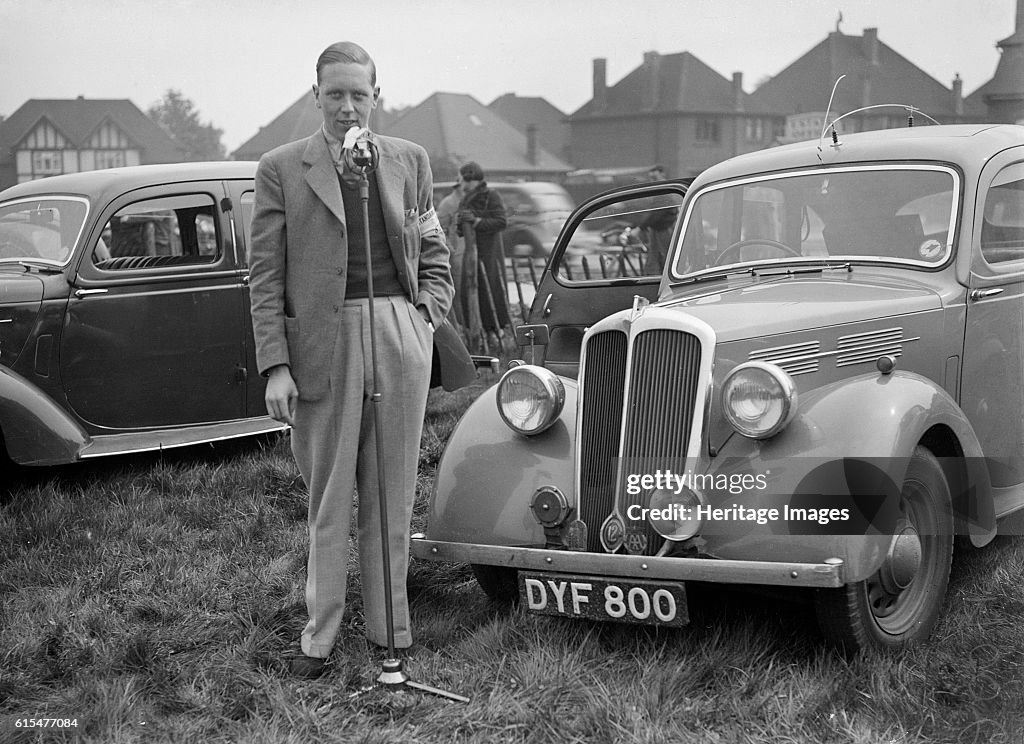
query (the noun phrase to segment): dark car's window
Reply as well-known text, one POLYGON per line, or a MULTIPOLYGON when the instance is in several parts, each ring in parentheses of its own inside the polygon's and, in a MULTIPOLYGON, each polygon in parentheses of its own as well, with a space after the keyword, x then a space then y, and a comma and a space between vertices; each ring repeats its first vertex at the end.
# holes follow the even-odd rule
POLYGON ((1024 164, 1018 163, 1003 170, 993 182, 985 198, 984 215, 981 234, 981 250, 986 261, 990 264, 1024 259, 1024 164))
POLYGON ((254 191, 246 191, 242 193, 240 200, 242 229, 244 242, 246 248, 245 255, 239 257, 239 261, 244 262, 243 265, 248 266, 249 262, 249 253, 251 250, 251 224, 254 211, 254 191))
POLYGON ((68 197, 39 197, 31 199, 25 199, 0 205, 0 262, 27 260, 61 264, 66 262, 79 238, 88 209, 88 203, 84 199, 68 197))
POLYGON ((577 225, 555 269, 555 276, 563 283, 585 282, 627 277, 660 277, 670 246, 671 235, 682 199, 678 193, 664 193, 626 199, 592 210, 577 225))
POLYGON ((943 166, 870 167, 829 169, 752 179, 708 187, 693 200, 686 216, 682 245, 675 258, 674 276, 682 276, 747 263, 835 260, 885 260, 926 267, 944 264, 951 252, 959 185, 955 172, 943 166))
POLYGON ((218 238, 215 202, 211 196, 204 194, 191 194, 153 199, 133 203, 116 212, 106 224, 99 239, 93 249, 92 258, 97 268, 106 271, 119 271, 161 268, 171 266, 214 263, 220 259, 220 242, 218 238))

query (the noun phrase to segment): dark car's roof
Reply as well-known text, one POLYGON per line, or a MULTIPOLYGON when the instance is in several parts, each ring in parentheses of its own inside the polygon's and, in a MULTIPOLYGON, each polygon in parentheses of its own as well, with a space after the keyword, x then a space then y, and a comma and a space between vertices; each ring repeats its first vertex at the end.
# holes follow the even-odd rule
POLYGON ((940 161, 960 164, 966 167, 976 167, 997 152, 1012 146, 1024 145, 1024 125, 965 124, 960 125, 920 126, 839 135, 839 146, 835 148, 828 133, 819 141, 814 140, 776 147, 735 157, 711 167, 702 173, 694 187, 721 180, 792 168, 849 164, 878 161, 940 161))
POLYGON ((54 176, 18 184, 0 192, 0 200, 40 194, 79 194, 89 196, 98 196, 112 190, 123 192, 148 186, 184 181, 254 178, 257 165, 256 161, 217 161, 146 165, 97 170, 54 176))

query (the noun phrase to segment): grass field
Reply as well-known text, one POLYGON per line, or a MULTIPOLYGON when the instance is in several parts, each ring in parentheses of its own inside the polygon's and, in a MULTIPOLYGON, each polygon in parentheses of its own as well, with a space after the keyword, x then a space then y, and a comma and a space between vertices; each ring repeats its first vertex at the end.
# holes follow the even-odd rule
MULTIPOLYGON (((373 685, 383 656, 364 642, 357 562, 350 567, 350 606, 338 650, 344 658, 321 681, 298 681, 285 675, 280 655, 295 643, 305 619, 302 591, 305 567, 305 495, 285 439, 274 438, 79 466, 42 473, 6 473, 0 499, 0 742, 63 741, 107 742, 802 742, 813 743, 1024 742, 1024 538, 1000 538, 983 550, 957 554, 945 614, 929 643, 894 654, 868 653, 848 662, 823 645, 803 603, 693 586, 690 626, 672 631, 541 617, 488 604, 466 567, 413 561, 409 586, 418 644, 405 665, 414 679, 468 695, 470 704, 373 685), (42 733, 13 727, 13 717, 77 718, 78 728, 42 733)), ((427 492, 443 443, 474 391, 432 395, 421 454, 420 498, 414 527, 421 530, 427 492)))

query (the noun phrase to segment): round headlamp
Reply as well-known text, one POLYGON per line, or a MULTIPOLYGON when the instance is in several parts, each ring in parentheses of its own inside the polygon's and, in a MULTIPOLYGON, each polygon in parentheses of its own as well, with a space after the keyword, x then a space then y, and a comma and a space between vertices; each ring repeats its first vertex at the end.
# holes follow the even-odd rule
POLYGON ((678 493, 668 489, 656 489, 651 493, 649 501, 648 521, 656 532, 667 540, 676 541, 683 541, 695 535, 700 531, 702 519, 697 508, 703 503, 700 494, 684 486, 678 493))
POLYGON ((508 370, 498 382, 496 395, 499 414, 506 424, 515 431, 525 435, 535 435, 547 430, 558 418, 564 405, 565 395, 564 387, 557 375, 545 368, 533 365, 520 365, 508 370))
POLYGON ((782 430, 789 422, 795 413, 797 402, 796 388, 790 376, 776 364, 755 361, 742 364, 731 371, 724 381, 722 389, 722 400, 724 413, 730 424, 741 434, 750 438, 763 439, 770 437, 782 430))

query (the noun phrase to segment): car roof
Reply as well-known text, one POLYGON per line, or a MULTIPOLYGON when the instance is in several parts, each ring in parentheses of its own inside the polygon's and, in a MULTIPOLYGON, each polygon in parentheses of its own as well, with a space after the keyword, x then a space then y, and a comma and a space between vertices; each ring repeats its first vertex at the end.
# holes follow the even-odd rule
POLYGON ((95 170, 54 176, 18 184, 0 192, 0 199, 4 200, 40 194, 77 194, 97 197, 111 191, 124 192, 148 186, 186 181, 254 178, 257 165, 257 161, 216 161, 145 165, 95 170))
POLYGON ((694 185, 694 189, 716 181, 793 168, 842 165, 887 161, 929 161, 959 164, 967 170, 976 167, 996 153, 1010 147, 1024 145, 1024 125, 965 124, 954 125, 917 126, 838 135, 838 146, 834 146, 829 133, 820 139, 779 146, 734 157, 710 167, 700 175, 694 185))

